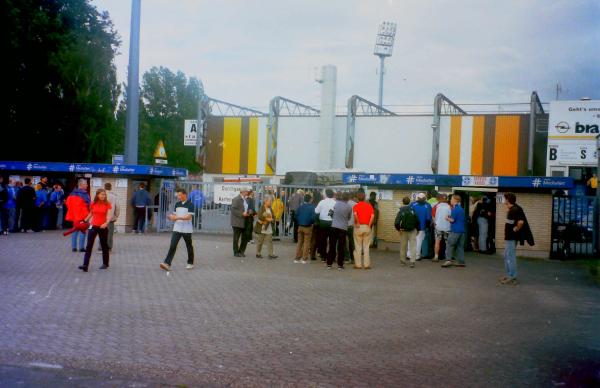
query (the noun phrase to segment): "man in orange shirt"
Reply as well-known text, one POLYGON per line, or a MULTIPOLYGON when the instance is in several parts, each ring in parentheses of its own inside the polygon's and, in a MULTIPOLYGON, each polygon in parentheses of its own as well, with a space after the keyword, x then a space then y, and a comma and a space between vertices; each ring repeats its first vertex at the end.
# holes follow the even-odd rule
POLYGON ((375 211, 373 207, 369 202, 365 201, 365 193, 363 189, 359 189, 357 195, 358 203, 353 208, 355 226, 354 227, 355 250, 354 255, 355 262, 354 267, 356 269, 370 269, 371 267, 369 252, 369 247, 371 239, 372 228, 375 216, 375 211))

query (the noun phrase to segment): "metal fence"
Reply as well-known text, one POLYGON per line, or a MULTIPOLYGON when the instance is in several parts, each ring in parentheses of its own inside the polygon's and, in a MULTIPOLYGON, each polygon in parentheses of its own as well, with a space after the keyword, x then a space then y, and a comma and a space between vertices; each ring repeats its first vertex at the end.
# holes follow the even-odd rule
POLYGON ((551 243, 551 258, 564 259, 589 258, 594 257, 594 219, 595 197, 577 196, 553 196, 551 243))
MULTIPOLYGON (((239 191, 242 186, 252 186, 256 210, 261 204, 265 195, 271 195, 284 206, 280 218, 275 221, 275 238, 289 238, 293 236, 294 230, 294 224, 292 214, 293 197, 300 190, 315 196, 323 195, 325 187, 319 186, 297 186, 248 183, 231 183, 180 181, 165 180, 162 184, 159 199, 158 216, 155 222, 157 232, 171 231, 173 222, 167 219, 167 215, 173 211, 176 200, 176 188, 184 188, 188 194, 188 198, 196 208, 193 217, 193 226, 195 232, 232 234, 232 229, 230 223, 230 201, 239 191)), ((336 191, 348 191, 358 189, 358 185, 346 185, 342 186, 327 186, 336 191)))

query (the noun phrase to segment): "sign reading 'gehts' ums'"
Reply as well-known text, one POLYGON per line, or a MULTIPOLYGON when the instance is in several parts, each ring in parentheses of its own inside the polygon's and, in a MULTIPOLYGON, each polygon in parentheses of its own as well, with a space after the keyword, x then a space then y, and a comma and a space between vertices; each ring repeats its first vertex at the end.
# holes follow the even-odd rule
POLYGON ((548 132, 548 139, 547 162, 548 166, 587 165, 591 166, 597 164, 596 138, 600 133, 600 101, 554 101, 550 103, 550 110, 548 132))
POLYGON ((226 184, 220 184, 214 183, 214 202, 220 204, 231 205, 232 201, 241 191, 246 186, 242 185, 226 184))

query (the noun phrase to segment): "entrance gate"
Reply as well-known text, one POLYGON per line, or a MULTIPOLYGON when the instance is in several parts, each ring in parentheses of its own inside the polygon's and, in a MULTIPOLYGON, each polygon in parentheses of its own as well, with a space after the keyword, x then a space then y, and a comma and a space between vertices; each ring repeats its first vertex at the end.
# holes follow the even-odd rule
POLYGON ((594 255, 594 211, 595 197, 577 196, 553 196, 551 243, 551 257, 558 259, 592 258, 594 255))
MULTIPOLYGON (((326 188, 322 186, 298 186, 249 183, 208 182, 164 180, 161 187, 158 214, 158 232, 167 232, 172 230, 173 222, 167 219, 167 215, 173 211, 176 200, 176 188, 184 188, 188 194, 188 198, 195 207, 193 222, 194 232, 232 234, 232 229, 230 225, 230 215, 231 199, 239 193, 241 187, 246 186, 252 187, 257 211, 265 195, 271 195, 283 204, 284 210, 279 220, 276 221, 274 237, 288 238, 293 236, 294 224, 292 215, 294 203, 298 190, 303 190, 305 194, 321 195, 326 188)), ((359 185, 344 185, 340 186, 326 186, 336 191, 346 191, 358 189, 359 185)), ((302 197, 298 203, 302 203, 302 197)))

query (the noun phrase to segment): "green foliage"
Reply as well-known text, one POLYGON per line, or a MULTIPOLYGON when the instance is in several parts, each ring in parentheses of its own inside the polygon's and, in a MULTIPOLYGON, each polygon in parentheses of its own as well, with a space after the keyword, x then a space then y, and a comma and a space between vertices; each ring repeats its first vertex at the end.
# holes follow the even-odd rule
POLYGON ((5 0, 0 15, 4 29, 1 39, 4 56, 5 81, 2 90, 4 104, 0 110, 0 121, 4 133, 8 133, 15 147, 6 147, 3 152, 3 159, 21 160, 26 159, 58 161, 83 161, 108 162, 119 143, 119 131, 115 119, 115 112, 120 92, 117 82, 113 59, 120 43, 107 13, 99 13, 89 0, 5 0))

